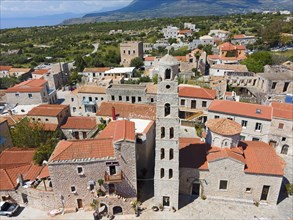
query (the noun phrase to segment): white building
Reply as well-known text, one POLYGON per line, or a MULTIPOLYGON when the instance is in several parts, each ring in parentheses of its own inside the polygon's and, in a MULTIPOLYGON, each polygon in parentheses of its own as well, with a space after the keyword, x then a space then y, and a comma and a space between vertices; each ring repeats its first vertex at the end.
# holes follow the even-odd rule
POLYGON ((163 28, 162 32, 163 32, 165 39, 176 38, 177 38, 178 34, 179 28, 172 26, 167 26, 167 28, 163 28))

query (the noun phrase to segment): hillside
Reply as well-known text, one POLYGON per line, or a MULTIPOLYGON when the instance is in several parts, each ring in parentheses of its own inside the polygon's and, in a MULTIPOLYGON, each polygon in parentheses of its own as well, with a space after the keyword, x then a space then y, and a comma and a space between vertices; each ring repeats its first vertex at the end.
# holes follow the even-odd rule
POLYGON ((70 24, 94 22, 100 22, 122 20, 129 20, 149 18, 167 17, 188 16, 192 16, 219 15, 235 13, 243 13, 250 12, 254 10, 275 9, 285 9, 292 8, 292 0, 218 0, 135 0, 127 6, 121 9, 105 12, 87 14, 81 18, 78 18, 65 20, 62 24, 70 24))

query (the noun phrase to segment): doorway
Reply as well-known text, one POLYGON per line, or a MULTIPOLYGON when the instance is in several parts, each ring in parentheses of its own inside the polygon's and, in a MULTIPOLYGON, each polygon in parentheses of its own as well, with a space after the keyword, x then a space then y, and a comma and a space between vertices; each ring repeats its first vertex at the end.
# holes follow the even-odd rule
POLYGON ((197 196, 201 195, 200 194, 200 183, 198 182, 193 182, 192 189, 192 195, 197 196))
POLYGON ((264 185, 263 187, 261 196, 260 200, 262 201, 266 201, 267 199, 270 186, 264 185))
POLYGON ((113 207, 113 215, 122 215, 123 214, 122 207, 118 206, 114 206, 116 207, 113 207))
POLYGON ((170 204, 170 197, 166 196, 163 196, 163 206, 168 206, 169 208, 170 204))
POLYGON ((82 199, 77 199, 77 201, 78 209, 82 209, 83 207, 82 199))

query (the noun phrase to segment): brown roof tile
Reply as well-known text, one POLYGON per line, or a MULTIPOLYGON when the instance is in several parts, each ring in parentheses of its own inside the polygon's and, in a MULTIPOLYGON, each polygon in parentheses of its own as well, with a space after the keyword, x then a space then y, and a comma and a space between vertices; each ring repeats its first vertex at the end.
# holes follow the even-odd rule
POLYGON ((85 86, 78 88, 78 91, 76 92, 81 93, 85 93, 100 94, 106 94, 106 87, 98 86, 85 86))
POLYGON ((97 125, 96 118, 94 117, 79 116, 75 117, 68 117, 66 122, 65 124, 61 126, 61 129, 81 129, 90 130, 94 129, 97 125))
POLYGON ((25 81, 5 90, 6 93, 25 92, 39 92, 43 89, 43 85, 48 82, 47 81, 42 79, 33 79, 25 81))
POLYGON ((103 72, 107 71, 111 69, 110 67, 99 67, 97 68, 86 68, 82 71, 85 72, 95 72, 95 73, 99 72, 103 72))
POLYGON ((0 71, 9 71, 12 67, 13 66, 0 66, 0 71))
POLYGON ((0 116, 0 118, 6 119, 8 123, 9 126, 13 126, 25 117, 27 116, 25 115, 7 115, 3 116, 0 116))
POLYGON ((9 168, 17 166, 26 164, 30 164, 33 160, 34 155, 35 153, 35 149, 25 149, 13 147, 14 148, 9 148, 3 151, 0 155, 0 169, 9 168))
POLYGON ((155 105, 143 104, 134 104, 123 102, 102 102, 100 107, 96 115, 99 116, 104 116, 111 117, 112 115, 112 107, 114 107, 117 116, 123 118, 145 119, 151 120, 155 120, 156 118, 156 107, 155 105))
POLYGON ((35 69, 33 73, 32 71, 32 74, 43 75, 49 73, 50 70, 48 69, 37 69, 36 71, 35 69))
POLYGON ((293 104, 283 103, 276 102, 272 102, 273 112, 273 117, 277 118, 288 119, 293 120, 293 104))
POLYGON ((179 88, 179 97, 188 97, 197 98, 206 99, 210 99, 212 100, 216 98, 216 90, 202 88, 198 88, 193 86, 185 85, 180 85, 179 88))
POLYGON ((206 123, 206 125, 211 131, 221 135, 229 135, 227 136, 233 135, 240 134, 242 129, 241 125, 233 120, 228 119, 224 118, 219 118, 217 119, 209 119, 206 123))
POLYGON ((49 104, 44 104, 37 106, 33 108, 33 109, 29 111, 27 115, 30 116, 56 116, 61 113, 61 112, 67 108, 69 108, 69 105, 50 104, 49 104))
POLYGON ((256 104, 245 103, 226 100, 213 100, 208 109, 208 111, 213 112, 217 112, 221 113, 228 114, 243 116, 267 120, 271 120, 272 118, 272 108, 271 106, 267 106, 256 104), (260 111, 257 110, 259 109, 260 111))
POLYGON ((231 149, 225 148, 212 147, 214 148, 210 149, 208 154, 207 157, 208 162, 211 162, 227 158, 231 158, 240 162, 244 164, 245 164, 245 159, 243 155, 238 153, 237 153, 231 149))

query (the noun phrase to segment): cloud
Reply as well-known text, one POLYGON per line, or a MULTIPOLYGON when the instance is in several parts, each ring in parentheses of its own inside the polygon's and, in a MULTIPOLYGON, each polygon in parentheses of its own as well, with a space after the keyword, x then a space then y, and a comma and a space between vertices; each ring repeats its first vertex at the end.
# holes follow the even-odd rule
POLYGON ((104 8, 111 7, 121 7, 125 6, 133 0, 84 0, 86 1, 72 0, 61 1, 59 0, 0 0, 1 2, 0 6, 1 16, 4 17, 31 17, 35 16, 52 14, 69 13, 87 13, 100 10, 104 8))

